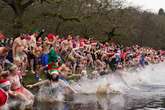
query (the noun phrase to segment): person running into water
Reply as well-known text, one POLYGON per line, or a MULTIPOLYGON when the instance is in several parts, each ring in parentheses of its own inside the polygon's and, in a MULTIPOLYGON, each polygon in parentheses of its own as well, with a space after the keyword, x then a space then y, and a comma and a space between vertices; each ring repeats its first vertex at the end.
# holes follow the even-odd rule
POLYGON ((63 80, 62 81, 59 77, 59 73, 58 70, 52 70, 49 72, 48 79, 46 80, 44 80, 35 84, 29 85, 27 85, 27 87, 32 88, 37 86, 46 85, 44 86, 43 86, 40 88, 38 98, 43 101, 44 100, 49 102, 58 101, 63 101, 64 99, 64 94, 71 93, 69 92, 76 93, 77 93, 68 83, 63 80))
POLYGON ((10 73, 8 77, 6 78, 10 81, 11 85, 11 90, 15 92, 16 96, 20 98, 19 99, 23 101, 21 108, 23 110, 27 107, 30 107, 31 108, 33 104, 34 100, 34 96, 30 91, 23 87, 20 81, 20 72, 18 71, 18 67, 15 65, 14 65, 10 68, 9 72, 10 70, 10 73))

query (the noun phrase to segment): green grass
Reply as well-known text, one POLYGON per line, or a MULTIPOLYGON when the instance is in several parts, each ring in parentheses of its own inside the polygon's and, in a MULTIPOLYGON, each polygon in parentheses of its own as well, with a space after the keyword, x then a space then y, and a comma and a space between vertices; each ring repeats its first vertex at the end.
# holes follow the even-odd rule
MULTIPOLYGON (((35 74, 33 74, 30 72, 28 72, 26 76, 23 77, 23 83, 24 85, 33 84, 37 82, 35 79, 35 74)), ((45 78, 46 80, 46 76, 43 72, 41 75, 40 73, 40 78, 44 80, 45 78)))
MULTIPOLYGON (((23 77, 23 84, 26 85, 37 83, 38 81, 35 80, 35 74, 33 74, 30 72, 28 72, 26 76, 23 77)), ((67 80, 70 82, 75 81, 77 81, 80 77, 80 75, 72 74, 74 75, 70 75, 67 80)), ((45 73, 41 73, 43 74, 40 74, 40 78, 43 80, 47 79, 46 78, 46 74, 45 73)))

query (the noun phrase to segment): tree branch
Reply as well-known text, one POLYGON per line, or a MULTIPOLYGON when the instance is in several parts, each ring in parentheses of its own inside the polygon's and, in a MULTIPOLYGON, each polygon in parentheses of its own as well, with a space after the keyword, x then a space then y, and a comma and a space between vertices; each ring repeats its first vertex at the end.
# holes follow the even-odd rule
POLYGON ((23 7, 24 9, 31 5, 31 4, 35 2, 35 0, 28 0, 27 2, 23 4, 23 7))
POLYGON ((80 22, 80 19, 77 17, 65 17, 62 15, 58 13, 42 13, 43 17, 44 16, 57 17, 65 22, 66 21, 73 21, 80 22))
POLYGON ((15 0, 1 0, 4 2, 12 8, 15 14, 18 14, 17 10, 14 4, 15 4, 14 1, 15 0))
POLYGON ((4 2, 8 4, 9 5, 13 4, 14 0, 1 0, 4 2))

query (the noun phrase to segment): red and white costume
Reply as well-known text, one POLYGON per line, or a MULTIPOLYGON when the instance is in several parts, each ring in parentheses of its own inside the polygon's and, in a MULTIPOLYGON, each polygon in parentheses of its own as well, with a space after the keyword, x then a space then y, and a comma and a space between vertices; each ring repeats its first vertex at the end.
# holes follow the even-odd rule
POLYGON ((4 110, 7 109, 8 105, 7 107, 8 95, 8 93, 3 89, 1 88, 3 88, 10 85, 10 82, 7 80, 0 80, 0 110, 4 110))

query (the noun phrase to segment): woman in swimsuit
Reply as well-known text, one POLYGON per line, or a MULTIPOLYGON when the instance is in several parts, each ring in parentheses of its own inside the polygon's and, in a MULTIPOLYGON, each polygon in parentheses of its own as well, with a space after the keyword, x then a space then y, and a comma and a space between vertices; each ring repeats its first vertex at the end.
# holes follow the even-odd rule
POLYGON ((10 75, 6 78, 10 81, 11 85, 11 90, 15 92, 19 98, 20 99, 24 102, 25 107, 28 106, 32 106, 34 101, 34 97, 32 93, 22 86, 21 81, 20 83, 21 76, 19 71, 18 70, 17 66, 15 65, 14 65, 10 68, 9 72, 10 70, 10 75))

